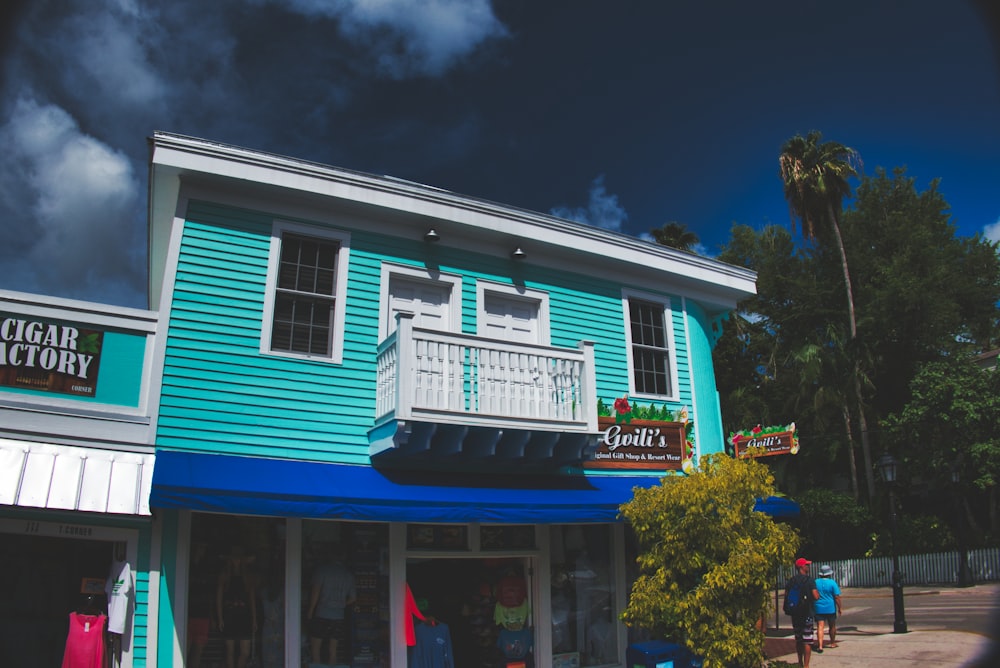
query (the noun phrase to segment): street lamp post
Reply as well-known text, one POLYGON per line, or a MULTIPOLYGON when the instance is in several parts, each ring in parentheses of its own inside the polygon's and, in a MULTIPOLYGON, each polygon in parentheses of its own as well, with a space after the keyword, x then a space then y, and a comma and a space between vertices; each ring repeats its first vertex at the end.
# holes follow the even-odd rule
POLYGON ((959 484, 961 480, 960 469, 957 462, 952 466, 951 473, 952 482, 955 489, 955 534, 958 552, 958 586, 963 587, 969 587, 973 585, 971 574, 968 563, 968 556, 965 539, 965 525, 961 520, 962 506, 958 491, 959 484))
POLYGON ((905 617, 903 585, 899 567, 897 548, 897 530, 896 507, 894 491, 896 481, 897 467, 896 460, 887 452, 880 457, 878 464, 883 478, 889 489, 891 552, 893 566, 892 579, 894 618, 893 633, 908 633, 905 617))

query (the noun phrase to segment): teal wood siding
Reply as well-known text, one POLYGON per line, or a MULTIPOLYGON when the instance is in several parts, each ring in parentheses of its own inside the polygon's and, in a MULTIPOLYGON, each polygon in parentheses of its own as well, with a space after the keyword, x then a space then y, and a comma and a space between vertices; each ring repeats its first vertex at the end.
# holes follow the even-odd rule
POLYGON ((703 407, 697 418, 698 447, 702 455, 724 451, 725 446, 712 352, 711 320, 705 312, 697 305, 687 300, 688 321, 691 350, 687 356, 696 379, 694 386, 697 404, 703 407))
MULTIPOLYGON (((462 277, 461 329, 468 334, 476 333, 476 280, 522 285, 549 294, 551 344, 574 349, 582 339, 595 341, 597 396, 608 402, 628 391, 629 383, 622 292, 624 285, 566 271, 513 263, 509 260, 363 231, 351 230, 349 278, 346 288, 346 326, 342 364, 265 354, 259 352, 273 215, 202 202, 191 203, 182 239, 168 328, 157 442, 159 448, 360 464, 369 464, 367 432, 374 420, 375 370, 382 263, 387 262, 425 268, 429 266, 462 277)), ((687 405, 695 420, 682 299, 674 295, 664 295, 670 299, 679 400, 668 404, 673 410, 687 405)))
POLYGON ((260 353, 260 344, 272 216, 202 203, 192 203, 184 229, 169 321, 157 441, 160 448, 367 464, 367 431, 374 417, 373 369, 377 326, 378 262, 351 247, 352 276, 347 291, 348 326, 344 334, 343 365, 260 353))

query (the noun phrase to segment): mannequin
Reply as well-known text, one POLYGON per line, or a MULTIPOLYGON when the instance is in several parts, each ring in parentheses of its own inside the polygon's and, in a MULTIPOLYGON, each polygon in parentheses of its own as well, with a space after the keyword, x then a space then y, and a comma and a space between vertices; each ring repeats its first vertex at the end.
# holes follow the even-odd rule
POLYGON ((334 665, 338 663, 338 650, 346 643, 347 633, 346 608, 355 602, 356 596, 356 588, 354 576, 343 563, 343 552, 339 545, 334 545, 329 548, 327 555, 328 561, 316 568, 312 578, 312 585, 308 612, 308 634, 310 638, 310 655, 312 662, 321 663, 321 651, 324 640, 328 640, 327 657, 327 665, 334 665))

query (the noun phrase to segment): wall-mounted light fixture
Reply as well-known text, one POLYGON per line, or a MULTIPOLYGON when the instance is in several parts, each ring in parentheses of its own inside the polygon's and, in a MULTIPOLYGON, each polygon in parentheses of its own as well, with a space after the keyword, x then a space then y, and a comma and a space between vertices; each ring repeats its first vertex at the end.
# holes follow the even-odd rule
POLYGON ((523 260, 527 258, 527 254, 519 245, 511 254, 511 258, 515 260, 523 260))
POLYGON ((423 239, 427 242, 434 243, 440 241, 440 235, 434 230, 436 229, 430 228, 425 234, 423 239))

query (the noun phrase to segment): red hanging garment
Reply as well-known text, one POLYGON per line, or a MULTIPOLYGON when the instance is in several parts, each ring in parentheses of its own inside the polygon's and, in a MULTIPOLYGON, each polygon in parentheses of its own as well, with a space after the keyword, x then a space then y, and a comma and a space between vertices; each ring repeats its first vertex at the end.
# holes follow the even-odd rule
POLYGON ((104 614, 92 615, 73 612, 69 614, 69 628, 64 655, 61 668, 103 668, 105 648, 104 639, 104 634, 107 618, 104 614))
POLYGON ((407 582, 405 593, 405 632, 406 644, 411 647, 416 644, 413 616, 415 616, 422 621, 427 621, 417 606, 410 588, 407 582))

